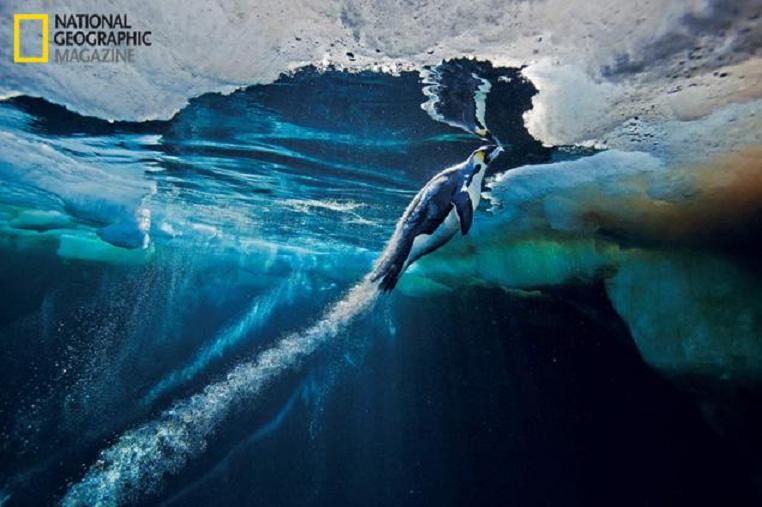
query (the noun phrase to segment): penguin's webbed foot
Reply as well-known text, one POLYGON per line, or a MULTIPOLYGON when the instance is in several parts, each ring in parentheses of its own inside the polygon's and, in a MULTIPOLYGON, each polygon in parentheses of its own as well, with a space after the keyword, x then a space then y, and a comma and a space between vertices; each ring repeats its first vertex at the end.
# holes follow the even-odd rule
POLYGON ((395 264, 390 266, 383 272, 374 277, 373 281, 380 279, 379 288, 382 292, 389 292, 394 289, 401 275, 401 267, 395 264))

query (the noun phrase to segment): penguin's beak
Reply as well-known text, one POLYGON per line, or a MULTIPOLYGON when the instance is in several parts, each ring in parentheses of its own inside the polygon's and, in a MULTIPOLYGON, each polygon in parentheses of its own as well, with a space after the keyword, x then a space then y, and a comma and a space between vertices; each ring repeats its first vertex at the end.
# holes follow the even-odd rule
POLYGON ((497 145, 490 145, 486 147, 485 154, 485 163, 489 164, 501 154, 505 150, 501 146, 497 145))

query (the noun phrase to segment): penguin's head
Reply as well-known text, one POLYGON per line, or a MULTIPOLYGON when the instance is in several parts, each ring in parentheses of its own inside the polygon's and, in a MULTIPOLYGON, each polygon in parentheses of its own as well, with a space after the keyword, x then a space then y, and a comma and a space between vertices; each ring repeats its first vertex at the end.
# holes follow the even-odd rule
POLYGON ((487 167, 503 150, 503 148, 497 145, 492 144, 488 145, 485 145, 472 152, 471 159, 475 169, 478 172, 487 167))

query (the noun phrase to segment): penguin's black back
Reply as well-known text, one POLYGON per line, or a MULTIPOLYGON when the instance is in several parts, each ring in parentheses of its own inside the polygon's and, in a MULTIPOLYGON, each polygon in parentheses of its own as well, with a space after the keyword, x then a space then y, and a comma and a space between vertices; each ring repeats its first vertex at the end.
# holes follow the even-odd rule
POLYGON ((411 250, 415 237, 422 234, 432 234, 443 222, 453 207, 452 200, 455 193, 462 184, 466 175, 463 175, 464 163, 439 173, 431 179, 415 197, 405 211, 397 225, 395 231, 382 254, 371 275, 371 282, 381 280, 379 287, 383 292, 389 292, 396 286, 411 250))

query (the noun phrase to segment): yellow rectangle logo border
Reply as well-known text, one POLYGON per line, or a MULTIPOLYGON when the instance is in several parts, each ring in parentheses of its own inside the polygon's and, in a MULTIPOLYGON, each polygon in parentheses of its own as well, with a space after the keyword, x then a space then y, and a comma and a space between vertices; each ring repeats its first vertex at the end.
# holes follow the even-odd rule
POLYGON ((14 21, 13 25, 14 35, 13 39, 14 47, 14 51, 13 55, 14 63, 48 63, 48 53, 49 37, 48 33, 49 23, 49 18, 48 14, 42 14, 24 13, 22 14, 14 14, 14 21), (42 52, 41 56, 21 56, 21 21, 41 21, 42 25, 42 52))

